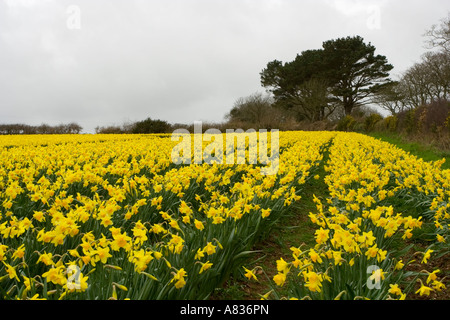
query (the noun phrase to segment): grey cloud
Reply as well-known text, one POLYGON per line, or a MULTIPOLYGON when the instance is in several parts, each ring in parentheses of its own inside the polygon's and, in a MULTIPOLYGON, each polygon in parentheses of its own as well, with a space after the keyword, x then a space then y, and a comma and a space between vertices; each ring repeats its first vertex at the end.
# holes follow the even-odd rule
POLYGON ((259 83, 259 73, 270 60, 277 59, 290 62, 300 51, 320 47, 323 41, 343 36, 359 34, 376 46, 379 53, 384 54, 395 67, 394 72, 401 73, 424 53, 422 33, 445 16, 450 7, 449 1, 437 0, 389 1, 325 0, 321 1, 257 0, 178 0, 156 1, 134 0, 123 1, 89 0, 56 1, 48 0, 5 0, 0 3, 0 123, 24 122, 29 124, 78 122, 89 133, 98 125, 121 124, 124 120, 136 121, 148 117, 163 119, 170 122, 221 121, 236 99, 263 90, 259 83), (66 22, 71 17, 67 10, 72 5, 80 9, 80 29, 69 29, 66 22), (367 21, 372 16, 368 6, 379 8, 380 18, 379 28, 368 28, 367 21))

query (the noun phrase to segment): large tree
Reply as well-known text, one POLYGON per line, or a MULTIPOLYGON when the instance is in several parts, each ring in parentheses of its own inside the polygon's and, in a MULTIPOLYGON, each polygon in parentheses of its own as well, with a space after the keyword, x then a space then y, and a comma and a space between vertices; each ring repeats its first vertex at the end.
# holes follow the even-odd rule
POLYGON ((273 94, 277 104, 290 111, 296 116, 297 120, 322 120, 328 116, 334 110, 329 100, 329 81, 323 77, 323 50, 307 50, 296 56, 295 60, 286 63, 276 60, 268 63, 266 68, 260 73, 262 86, 273 94))
POLYGON ((339 99, 347 115, 351 114, 352 110, 356 107, 370 103, 372 97, 386 86, 392 82, 389 78, 389 72, 394 68, 388 62, 386 57, 381 55, 375 55, 376 48, 371 44, 365 44, 363 38, 356 36, 327 41, 323 43, 325 67, 325 73, 332 83, 332 94, 339 99))
POLYGON ((375 55, 375 47, 370 44, 366 44, 361 37, 356 36, 327 41, 323 43, 322 49, 305 51, 298 55, 294 61, 286 63, 276 60, 269 62, 266 68, 260 73, 262 86, 272 92, 276 100, 291 109, 296 109, 302 111, 305 118, 312 120, 320 120, 330 114, 336 106, 336 101, 343 108, 346 114, 350 114, 354 108, 369 103, 371 98, 385 86, 391 83, 389 73, 394 67, 387 62, 386 56, 375 55), (310 103, 313 96, 314 103, 310 103), (312 93, 311 88, 315 89, 312 93))

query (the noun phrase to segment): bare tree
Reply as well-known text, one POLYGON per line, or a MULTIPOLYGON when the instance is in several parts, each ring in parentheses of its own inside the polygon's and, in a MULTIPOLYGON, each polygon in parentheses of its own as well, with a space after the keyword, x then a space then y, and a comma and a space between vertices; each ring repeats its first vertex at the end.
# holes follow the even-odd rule
POLYGON ((442 19, 440 25, 433 25, 429 31, 428 29, 424 35, 428 37, 427 45, 429 49, 438 48, 442 49, 445 52, 450 53, 450 14, 449 12, 447 18, 442 19))
POLYGON ((66 125, 67 131, 66 133, 73 134, 79 134, 81 132, 82 128, 79 124, 73 122, 66 125))
POLYGON ((399 90, 403 97, 403 104, 412 108, 416 108, 435 101, 450 100, 450 54, 443 52, 428 52, 422 56, 422 61, 413 65, 403 75, 399 83, 399 90))
POLYGON ((405 98, 405 94, 402 87, 402 83, 396 82, 386 87, 376 94, 373 100, 373 102, 383 109, 390 112, 393 116, 405 110, 407 107, 404 102, 405 98))
POLYGON ((412 108, 416 108, 426 104, 433 100, 432 86, 429 71, 424 63, 416 63, 405 72, 401 80, 401 85, 404 92, 404 103, 412 108))
POLYGON ((52 126, 44 123, 38 126, 34 126, 23 124, 0 124, 0 134, 78 134, 82 131, 82 127, 76 123, 63 124, 52 126))
POLYGON ((282 120, 282 112, 274 106, 274 102, 271 96, 260 93, 255 93, 246 97, 242 97, 236 100, 233 107, 224 118, 230 122, 240 122, 250 124, 259 128, 265 128, 269 129, 274 126, 276 127, 282 120))
POLYGON ((450 100, 450 53, 444 52, 427 52, 423 57, 423 62, 424 66, 427 71, 428 75, 428 80, 431 86, 430 91, 431 89, 432 100, 450 100))

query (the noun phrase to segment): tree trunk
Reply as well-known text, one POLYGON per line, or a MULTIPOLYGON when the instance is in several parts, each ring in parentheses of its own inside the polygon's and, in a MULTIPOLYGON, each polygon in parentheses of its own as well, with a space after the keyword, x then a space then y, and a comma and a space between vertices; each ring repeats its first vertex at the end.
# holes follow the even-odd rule
POLYGON ((343 104, 346 117, 347 116, 351 115, 354 105, 354 104, 351 98, 349 97, 344 97, 343 104))

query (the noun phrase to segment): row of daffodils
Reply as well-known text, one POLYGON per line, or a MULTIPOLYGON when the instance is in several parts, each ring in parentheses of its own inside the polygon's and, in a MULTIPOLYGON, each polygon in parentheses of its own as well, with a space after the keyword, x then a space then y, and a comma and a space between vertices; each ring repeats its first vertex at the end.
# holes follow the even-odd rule
MULTIPOLYGON (((265 298, 280 297, 280 290, 285 293, 283 297, 294 299, 405 299, 412 295, 427 296, 432 292, 439 294, 446 289, 443 272, 430 266, 430 261, 449 252, 450 194, 450 170, 441 170, 441 162, 425 162, 387 143, 357 133, 337 133, 328 151, 329 158, 325 163, 325 174, 323 178, 330 195, 325 199, 314 198, 317 210, 308 214, 316 227, 314 247, 291 247, 292 255, 290 259, 280 258, 276 263, 278 274, 273 277, 274 289, 266 294, 265 298), (427 248, 414 252, 413 243, 416 234, 427 238, 427 248)), ((247 270, 249 278, 253 271, 247 270)))
MULTIPOLYGON (((314 174, 323 158, 324 150, 336 134, 325 132, 317 133, 289 132, 280 134, 279 146, 280 154, 276 174, 261 174, 262 163, 229 164, 211 163, 175 164, 170 155, 177 143, 168 135, 128 135, 0 136, 0 299, 206 299, 246 262, 254 244, 270 232, 271 228, 290 208, 294 202, 301 201, 302 187, 314 174)), ((247 156, 251 157, 250 143, 247 143, 247 156)), ((326 223, 325 217, 317 216, 321 223, 326 223)), ((325 253, 324 248, 318 248, 319 256, 325 253)), ((388 211, 381 211, 382 215, 387 217, 388 211)))

